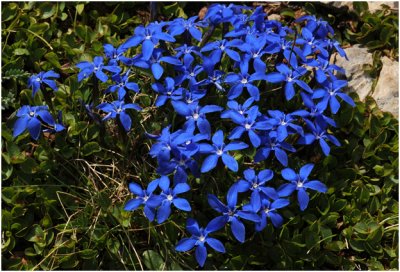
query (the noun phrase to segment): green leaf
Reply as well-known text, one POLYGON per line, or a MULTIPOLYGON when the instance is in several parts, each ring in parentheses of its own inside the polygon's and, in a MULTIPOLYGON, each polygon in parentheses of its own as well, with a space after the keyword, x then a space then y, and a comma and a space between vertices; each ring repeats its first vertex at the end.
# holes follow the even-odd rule
POLYGON ((83 146, 81 151, 83 156, 88 156, 94 153, 97 153, 101 151, 101 149, 100 145, 96 142, 89 142, 83 146))
POLYGON ((76 6, 76 10, 79 15, 81 15, 84 9, 84 6, 86 5, 82 4, 77 4, 76 6))
POLYGON ((283 16, 285 16, 295 18, 295 14, 293 10, 289 8, 284 8, 280 11, 280 15, 283 16))
POLYGON ((29 157, 20 165, 22 171, 28 174, 32 174, 37 172, 39 169, 38 165, 35 160, 29 157))
POLYGON ((54 52, 50 52, 48 53, 44 56, 54 67, 59 68, 61 67, 57 54, 54 53, 54 52))
POLYGON ((39 35, 42 34, 50 28, 50 27, 49 23, 45 22, 46 23, 37 23, 30 25, 28 29, 33 32, 39 35))
POLYGON ((46 19, 52 17, 57 11, 57 5, 53 4, 55 3, 48 2, 44 2, 43 4, 42 2, 39 8, 41 10, 42 14, 42 19, 46 19))
POLYGON ((14 55, 20 56, 21 55, 30 55, 29 51, 27 49, 23 48, 16 48, 14 51, 14 55))
POLYGON ((146 267, 151 270, 163 270, 165 265, 165 263, 163 259, 160 255, 160 254, 155 251, 151 250, 145 250, 147 251, 143 252, 143 260, 146 267))
POLYGON ((79 252, 80 257, 83 259, 92 259, 96 257, 98 253, 98 251, 94 249, 84 249, 79 252))

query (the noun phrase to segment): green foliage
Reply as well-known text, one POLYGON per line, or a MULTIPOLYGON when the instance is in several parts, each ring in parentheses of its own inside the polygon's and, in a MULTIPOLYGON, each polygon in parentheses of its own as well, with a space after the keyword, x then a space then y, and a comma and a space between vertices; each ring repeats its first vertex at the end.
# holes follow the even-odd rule
MULTIPOLYGON (((133 270, 146 269, 191 270, 196 268, 196 262, 190 254, 176 254, 173 247, 184 235, 184 218, 175 212, 165 224, 155 225, 146 221, 140 211, 131 213, 123 210, 124 204, 131 196, 127 189, 127 183, 132 180, 145 184, 153 178, 154 162, 148 155, 150 141, 144 138, 144 132, 155 132, 175 118, 173 111, 161 114, 151 106, 154 100, 150 90, 143 89, 137 98, 146 107, 140 116, 133 116, 133 130, 125 138, 112 123, 106 123, 107 130, 90 120, 77 102, 78 98, 86 101, 90 91, 76 84, 74 63, 101 53, 103 42, 114 43, 130 35, 134 26, 149 17, 143 4, 125 3, 70 3, 23 2, 2 4, 2 85, 3 91, 2 112, 2 269, 13 270, 81 270, 118 269, 133 270), (63 120, 68 128, 68 132, 42 137, 39 142, 32 142, 27 132, 13 140, 11 128, 15 119, 14 113, 21 103, 32 103, 31 91, 26 88, 27 75, 48 69, 55 69, 60 72, 64 83, 54 97, 55 108, 64 111, 63 120)), ((341 147, 332 149, 330 157, 322 158, 314 148, 302 149, 297 163, 302 164, 301 158, 311 158, 320 167, 315 169, 315 175, 329 186, 328 194, 312 194, 308 210, 300 214, 295 203, 284 210, 285 225, 278 230, 269 225, 262 233, 253 233, 251 226, 247 226, 249 242, 238 244, 228 231, 217 238, 224 242, 227 252, 224 256, 210 251, 205 269, 210 270, 322 269, 341 270, 369 269, 374 270, 398 269, 398 121, 390 114, 381 112, 371 98, 364 103, 358 101, 356 108, 346 107, 336 118, 340 126, 335 133, 342 143, 341 147)), ((223 191, 224 181, 236 176, 227 177, 222 168, 216 175, 195 181, 204 188, 212 187, 223 191)), ((190 197, 197 206, 195 212, 200 221, 208 222, 213 212, 195 190, 190 197)), ((189 15, 188 6, 179 3, 159 7, 163 16, 189 15)), ((136 68, 132 74, 142 87, 152 81, 148 76, 136 68)), ((284 9, 283 15, 291 19, 292 12, 284 9)), ((361 6, 356 8, 361 16, 367 16, 361 6)), ((384 48, 395 48, 390 38, 384 48)), ((41 97, 36 96, 36 103, 41 102, 41 97)))

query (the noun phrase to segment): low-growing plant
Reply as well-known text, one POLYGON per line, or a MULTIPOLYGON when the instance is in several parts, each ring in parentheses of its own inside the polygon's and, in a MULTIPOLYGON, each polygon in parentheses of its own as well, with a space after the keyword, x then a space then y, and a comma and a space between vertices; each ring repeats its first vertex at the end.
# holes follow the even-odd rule
MULTIPOLYGON (((357 168, 361 155, 381 179, 370 182, 384 182, 385 196, 394 197, 398 161, 394 158, 398 130, 390 116, 369 118, 371 128, 365 126, 366 108, 342 91, 348 82, 335 77, 344 70, 329 62, 331 54, 336 51, 344 58, 345 53, 333 38, 334 30, 328 23, 313 16, 304 16, 288 24, 268 19, 260 6, 254 10, 244 6, 215 4, 210 6, 204 17, 180 18, 137 26, 133 35, 125 40, 104 44, 104 55, 88 59, 84 54, 76 65, 78 73, 67 77, 48 69, 29 76, 26 103, 8 120, 13 134, 4 126, 8 154, 3 155, 6 180, 14 174, 12 164, 18 164, 28 176, 16 176, 22 186, 14 196, 15 187, 3 191, 3 201, 10 205, 27 195, 35 194, 35 202, 54 198, 46 194, 56 194, 68 219, 67 223, 55 226, 61 232, 56 237, 50 228, 52 215, 58 218, 62 215, 52 204, 46 203, 44 221, 30 227, 12 224, 13 218, 24 218, 27 208, 14 208, 4 219, 8 233, 6 247, 9 251, 15 247, 14 232, 35 245, 25 250, 25 256, 35 256, 45 251, 44 258, 29 268, 48 267, 74 268, 83 258, 83 268, 96 268, 95 258, 105 244, 110 258, 118 257, 123 268, 144 268, 127 230, 130 226, 140 232, 144 227, 136 210, 141 209, 149 221, 147 230, 169 252, 181 252, 192 251, 200 267, 205 267, 209 249, 232 256, 224 261, 217 261, 217 267, 240 270, 248 262, 253 268, 268 265, 258 261, 266 254, 252 250, 244 254, 251 245, 277 250, 268 258, 278 258, 270 268, 313 268, 326 264, 348 268, 353 264, 332 253, 350 249, 371 254, 365 266, 380 269, 382 265, 377 257, 395 267, 393 245, 381 246, 380 238, 395 239, 396 199, 386 215, 359 222, 365 201, 379 193, 380 187, 363 183, 367 169, 357 168), (61 187, 71 186, 64 178, 76 180, 69 192, 24 188, 35 172, 59 181, 61 187), (101 228, 90 224, 86 215, 96 213, 96 205, 100 206, 94 221, 104 222, 102 212, 113 217, 112 222, 120 225, 129 242, 127 247, 119 233, 103 222, 101 228), (127 180, 133 197, 109 190, 103 176, 123 191, 127 180), (53 176, 58 160, 71 164, 61 167, 64 176, 53 176), (91 235, 77 252, 77 235, 91 235), (369 139, 365 137, 361 147, 358 138, 345 137, 353 133, 361 138, 369 128, 369 139), (354 164, 355 170, 334 168, 343 162, 354 164), (348 199, 335 199, 335 191, 340 191, 348 199), (321 244, 330 254, 321 259, 321 244), (109 177, 109 173, 118 171, 119 181, 109 177), (392 164, 383 163, 385 155, 392 156, 392 164), (115 167, 113 156, 121 156, 121 162, 115 167), (294 257, 312 252, 311 259, 294 257), (339 211, 345 211, 353 215, 340 218, 339 211), (63 258, 51 258, 59 249, 63 258), (54 241, 56 246, 49 251, 46 247, 54 241), (93 193, 80 183, 95 188, 93 193), (30 153, 26 153, 28 145, 34 145, 30 153), (339 234, 330 230, 343 227, 339 234), (82 158, 93 159, 92 165, 82 158), (380 127, 391 127, 387 133, 380 127), (125 265, 128 258, 133 266, 125 265), (390 145, 382 146, 389 139, 390 145)), ((154 249, 142 252, 144 266, 150 269, 168 269, 195 268, 195 263, 185 254, 160 256, 154 249)), ((378 198, 374 198, 370 213, 377 213, 378 198)))

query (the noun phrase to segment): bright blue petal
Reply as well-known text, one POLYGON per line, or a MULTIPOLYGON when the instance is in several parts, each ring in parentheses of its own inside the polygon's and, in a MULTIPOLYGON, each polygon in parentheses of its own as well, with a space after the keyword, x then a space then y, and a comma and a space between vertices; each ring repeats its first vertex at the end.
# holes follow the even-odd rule
POLYGON ((186 199, 182 198, 175 198, 174 200, 173 198, 173 203, 175 206, 177 208, 184 211, 191 211, 191 207, 189 203, 186 199))
POLYGON ((231 156, 227 154, 222 154, 222 160, 223 162, 231 171, 236 172, 238 171, 238 164, 236 160, 231 156))
POLYGON ((209 246, 215 250, 222 253, 225 253, 225 249, 223 245, 219 240, 212 238, 206 238, 206 241, 209 246))
POLYGON ((164 202, 164 204, 159 207, 157 211, 157 222, 160 224, 167 220, 171 213, 171 209, 170 204, 169 202, 164 202))
POLYGON ((244 243, 245 237, 245 227, 243 223, 235 217, 232 217, 231 224, 231 229, 232 233, 237 240, 242 243, 244 243))
POLYGON ((309 197, 307 193, 304 189, 300 188, 298 191, 297 195, 299 204, 300 206, 300 210, 303 211, 307 208, 309 201, 309 197))
POLYGON ((197 261, 201 268, 202 266, 203 268, 206 259, 207 257, 207 251, 206 247, 202 244, 201 244, 196 248, 195 253, 195 257, 197 261))
POLYGON ((219 156, 217 155, 209 155, 203 162, 201 169, 201 172, 204 173, 205 173, 211 170, 216 167, 218 160, 219 156))
POLYGON ((187 251, 193 248, 195 245, 197 241, 197 239, 191 238, 183 238, 183 239, 179 241, 175 248, 176 251, 181 252, 187 251))

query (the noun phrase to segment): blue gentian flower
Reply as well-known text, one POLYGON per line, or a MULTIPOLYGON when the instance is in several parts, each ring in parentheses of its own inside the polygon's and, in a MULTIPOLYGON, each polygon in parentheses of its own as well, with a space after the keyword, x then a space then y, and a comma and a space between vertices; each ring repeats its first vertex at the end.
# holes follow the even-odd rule
POLYGON ((242 60, 240 63, 240 70, 241 72, 237 74, 235 73, 228 74, 224 81, 232 86, 228 94, 228 99, 234 99, 241 95, 243 88, 246 88, 250 96, 254 98, 255 101, 259 101, 260 97, 258 87, 252 84, 254 81, 261 80, 266 80, 267 78, 265 74, 266 73, 258 72, 252 74, 248 74, 248 60, 242 60))
POLYGON ((80 70, 78 74, 78 82, 82 81, 83 79, 87 78, 94 73, 95 75, 100 81, 105 82, 108 80, 108 76, 102 71, 103 69, 111 72, 115 74, 120 72, 121 70, 122 69, 118 66, 110 65, 104 65, 103 62, 103 57, 97 56, 95 56, 93 62, 85 61, 81 62, 76 65, 80 70))
POLYGON ((315 33, 315 35, 318 39, 322 39, 326 37, 329 33, 333 36, 334 32, 333 28, 330 26, 328 22, 321 19, 317 19, 315 15, 305 15, 295 20, 295 22, 300 22, 307 21, 306 26, 310 31, 315 33))
POLYGON ((169 34, 173 36, 176 36, 181 34, 186 31, 195 39, 198 41, 201 41, 202 35, 201 31, 197 28, 201 24, 194 22, 197 20, 198 16, 193 16, 186 20, 182 18, 178 18, 171 22, 171 23, 168 28, 169 34))
MULTIPOLYGON (((277 210, 285 207, 289 205, 290 201, 287 199, 280 198, 273 201, 269 200, 266 198, 262 198, 261 203, 260 209, 258 214, 260 215, 260 222, 256 222, 255 225, 255 230, 259 232, 263 230, 267 225, 267 220, 270 219, 275 228, 278 228, 282 225, 283 221, 283 217, 279 214, 277 210)), ((243 210, 248 210, 253 211, 253 208, 254 209, 252 205, 248 204, 243 207, 243 210)))
POLYGON ((176 68, 180 73, 176 76, 175 81, 176 85, 184 84, 182 83, 186 80, 190 81, 189 82, 189 88, 198 83, 196 78, 198 74, 200 74, 203 70, 203 66, 199 65, 192 66, 194 59, 188 58, 184 58, 184 62, 182 66, 176 68))
POLYGON ((344 69, 337 66, 338 65, 331 64, 328 60, 321 57, 317 57, 316 59, 310 59, 305 62, 308 66, 315 67, 315 77, 318 83, 322 83, 327 80, 327 76, 332 77, 335 71, 339 72, 343 74, 345 73, 344 69))
POLYGON ((246 116, 236 113, 232 113, 230 117, 233 122, 240 126, 234 128, 231 132, 228 137, 230 140, 234 139, 238 139, 242 137, 243 133, 247 132, 249 138, 252 145, 257 148, 261 144, 261 140, 258 134, 257 130, 269 130, 273 127, 268 120, 257 120, 257 117, 261 115, 258 110, 258 106, 254 106, 248 110, 246 116))
POLYGON ((172 101, 171 103, 177 113, 182 116, 186 117, 186 122, 184 126, 184 130, 187 127, 193 127, 197 126, 197 127, 202 134, 211 135, 211 126, 206 118, 206 114, 209 113, 221 111, 223 110, 223 108, 215 105, 207 105, 203 107, 199 106, 197 102, 188 105, 184 102, 180 101, 172 101))
POLYGON ((27 128, 33 140, 37 140, 39 138, 42 127, 42 120, 46 124, 54 127, 55 123, 54 119, 48 111, 48 106, 33 106, 25 105, 20 108, 16 114, 18 118, 14 124, 13 138, 22 134, 27 128))
POLYGON ((328 51, 323 47, 327 47, 327 43, 324 41, 317 39, 314 37, 312 32, 306 28, 303 28, 301 33, 302 37, 296 40, 296 44, 304 45, 303 46, 302 51, 304 57, 308 56, 317 52, 318 50, 318 55, 322 55, 325 59, 326 58, 330 57, 328 51))
POLYGON ((212 248, 218 252, 225 253, 225 249, 223 245, 219 240, 207 236, 211 233, 216 231, 220 229, 224 226, 224 223, 217 220, 213 220, 209 222, 206 228, 200 228, 196 220, 190 218, 187 220, 187 224, 186 228, 192 236, 189 238, 184 238, 179 241, 175 248, 176 251, 181 252, 190 250, 194 247, 196 247, 195 254, 196 259, 199 265, 203 268, 207 255, 207 250, 205 245, 208 244, 212 248))
POLYGON ((112 78, 112 80, 117 84, 112 85, 108 87, 107 92, 112 92, 113 94, 116 90, 118 93, 118 100, 123 100, 126 94, 127 89, 133 91, 137 93, 139 92, 139 87, 137 83, 127 81, 129 80, 130 68, 126 73, 121 76, 120 74, 115 74, 112 78))
POLYGON ((298 202, 300 206, 301 211, 303 211, 307 208, 309 201, 309 197, 305 189, 309 189, 324 193, 326 193, 327 189, 326 185, 317 180, 313 180, 309 181, 308 178, 315 164, 310 163, 303 166, 298 174, 291 168, 287 168, 283 169, 281 173, 283 178, 292 183, 281 185, 278 189, 278 193, 280 197, 285 197, 291 195, 295 191, 297 191, 297 196, 298 202))
POLYGON ((251 205, 253 205, 253 209, 257 211, 261 208, 261 201, 264 195, 269 198, 277 200, 278 196, 274 188, 265 186, 264 187, 265 183, 272 179, 274 174, 272 170, 268 169, 261 170, 257 176, 253 169, 248 169, 243 172, 245 179, 241 179, 236 183, 236 187, 239 192, 243 192, 252 191, 251 196, 251 205))
POLYGON ((286 82, 284 89, 285 95, 287 101, 291 100, 295 94, 294 84, 297 84, 301 88, 307 92, 312 93, 311 89, 304 81, 299 79, 301 77, 307 72, 307 69, 303 67, 298 67, 293 70, 289 68, 286 64, 281 63, 276 66, 276 68, 280 73, 274 72, 270 73, 266 75, 268 81, 272 83, 286 82))
POLYGON ((329 79, 322 83, 323 88, 315 90, 312 96, 312 99, 317 99, 322 98, 319 103, 323 109, 327 108, 328 102, 332 113, 335 114, 337 113, 340 107, 340 104, 336 97, 338 96, 344 100, 345 102, 355 108, 355 104, 351 97, 341 91, 341 89, 347 85, 347 80, 338 80, 333 76, 329 78, 329 79))
POLYGON ((261 136, 261 147, 258 149, 254 158, 254 162, 259 162, 267 159, 272 151, 274 152, 275 156, 280 163, 284 166, 288 166, 288 157, 285 150, 292 152, 297 151, 291 145, 283 141, 282 142, 278 141, 277 133, 276 131, 272 131, 265 135, 261 136))
POLYGON ((234 100, 229 100, 227 103, 227 105, 229 109, 221 113, 221 118, 231 118, 231 115, 234 114, 239 114, 243 116, 245 116, 245 114, 248 114, 248 111, 251 105, 254 101, 254 99, 253 97, 249 97, 243 104, 240 104, 234 100))
POLYGON ((336 122, 331 118, 324 115, 325 108, 324 110, 323 105, 319 104, 316 105, 311 98, 311 96, 304 93, 300 93, 304 104, 309 110, 309 115, 302 117, 310 117, 315 119, 317 123, 321 124, 321 126, 328 124, 334 127, 336 127, 336 122))
POLYGON ((134 34, 131 38, 127 39, 123 45, 123 48, 129 48, 139 46, 137 45, 142 44, 142 54, 143 54, 142 58, 145 60, 149 60, 152 54, 155 47, 159 42, 161 40, 171 42, 175 42, 175 40, 169 33, 162 32, 162 27, 166 24, 158 24, 152 23, 147 26, 139 26, 135 28, 134 34))
POLYGON ((195 46, 190 46, 186 44, 183 44, 183 45, 174 49, 176 53, 175 56, 175 57, 180 58, 183 56, 183 61, 188 63, 189 61, 190 63, 194 60, 194 56, 192 54, 196 55, 200 57, 201 57, 201 55, 199 47, 195 46))
POLYGON ((118 117, 126 131, 129 131, 131 127, 131 122, 132 122, 131 118, 127 112, 125 111, 128 109, 135 109, 136 111, 140 111, 141 107, 134 103, 130 103, 126 104, 125 103, 124 101, 117 100, 110 103, 105 102, 97 106, 97 108, 103 111, 109 113, 101 120, 105 121, 110 119, 114 119, 118 117))
POLYGON ((184 193, 190 190, 189 184, 185 183, 180 183, 176 184, 174 188, 170 188, 170 179, 166 176, 162 176, 159 180, 159 186, 162 190, 160 196, 162 200, 161 204, 157 211, 157 223, 161 223, 168 219, 171 213, 171 204, 173 204, 177 209, 185 211, 192 211, 189 203, 186 199, 176 196, 179 194, 184 193))
POLYGON ((178 100, 182 99, 183 89, 184 88, 175 88, 175 83, 174 79, 170 77, 166 77, 165 79, 165 83, 163 86, 161 83, 157 82, 153 83, 151 86, 154 91, 158 93, 158 96, 155 102, 155 107, 159 107, 164 105, 168 99, 174 100, 178 100))
POLYGON ((218 130, 212 137, 212 141, 213 145, 208 144, 204 143, 203 144, 199 144, 200 148, 200 152, 206 154, 212 154, 207 156, 203 162, 201 169, 201 173, 205 173, 215 168, 220 157, 221 157, 224 164, 232 171, 237 172, 238 170, 238 164, 236 160, 232 156, 228 154, 228 151, 240 150, 244 149, 248 147, 248 145, 242 142, 232 142, 226 145, 223 140, 224 136, 222 130, 218 130))
POLYGON ((122 46, 124 45, 119 46, 118 48, 114 48, 114 46, 110 44, 104 44, 103 46, 105 55, 109 60, 108 66, 114 66, 118 65, 119 60, 120 61, 124 64, 129 66, 130 64, 131 66, 131 60, 123 55, 123 54, 128 50, 122 46))
POLYGON ((233 50, 232 49, 232 48, 236 48, 244 42, 240 41, 242 40, 236 39, 229 41, 225 39, 222 40, 214 41, 207 44, 199 51, 202 52, 212 51, 213 59, 217 62, 221 61, 222 55, 224 52, 230 58, 235 61, 240 61, 241 59, 239 53, 233 50))
POLYGON ((28 87, 32 87, 32 98, 44 83, 45 84, 55 91, 59 90, 54 79, 54 78, 58 78, 61 76, 60 75, 51 70, 46 72, 43 71, 36 75, 37 74, 32 75, 28 80, 28 87))
POLYGON ((151 56, 148 60, 143 59, 143 55, 141 54, 139 55, 137 60, 135 60, 134 65, 139 67, 142 68, 147 69, 151 68, 152 73, 155 79, 160 79, 164 72, 164 68, 162 67, 161 62, 169 63, 170 64, 176 66, 180 66, 182 65, 178 58, 170 56, 162 56, 163 50, 159 48, 155 48, 151 56))
POLYGON ((322 123, 318 124, 318 122, 313 123, 309 120, 305 120, 308 128, 311 130, 311 133, 305 133, 303 137, 299 138, 298 142, 296 143, 300 144, 311 145, 314 141, 318 141, 322 150, 326 157, 327 156, 328 156, 330 152, 330 148, 328 144, 327 145, 326 140, 328 140, 337 146, 340 146, 340 143, 336 137, 330 134, 326 131, 326 123, 322 123))
POLYGON ((284 141, 288 136, 290 134, 296 133, 300 135, 303 135, 303 131, 302 127, 293 123, 293 122, 297 120, 294 116, 301 116, 303 117, 308 115, 308 112, 303 110, 299 110, 288 114, 286 114, 278 110, 268 110, 268 114, 273 118, 268 119, 268 121, 271 125, 275 125, 276 126, 277 136, 277 140, 280 142, 284 141))
POLYGON ((153 221, 155 217, 156 209, 162 202, 162 198, 158 195, 152 194, 156 190, 159 183, 159 178, 149 183, 145 190, 137 183, 133 182, 129 184, 129 189, 132 193, 136 195, 136 198, 130 200, 125 204, 124 210, 129 211, 134 211, 142 205, 144 206, 144 212, 145 216, 150 220, 148 221, 153 221))
POLYGON ((224 224, 230 223, 231 229, 233 235, 239 242, 243 243, 245 239, 245 228, 244 224, 239 219, 244 219, 249 220, 255 222, 259 222, 260 220, 259 216, 255 213, 251 211, 245 211, 237 209, 237 191, 235 185, 228 190, 227 199, 227 205, 223 204, 215 195, 209 194, 208 197, 208 202, 211 207, 222 215, 215 218, 215 220, 220 220, 226 223, 224 224))

